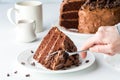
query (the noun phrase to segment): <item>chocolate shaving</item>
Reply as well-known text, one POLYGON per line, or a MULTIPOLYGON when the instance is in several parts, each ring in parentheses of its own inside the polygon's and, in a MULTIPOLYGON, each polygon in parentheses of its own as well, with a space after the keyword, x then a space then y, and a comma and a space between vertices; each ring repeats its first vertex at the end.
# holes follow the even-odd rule
POLYGON ((31 65, 34 66, 35 66, 35 62, 32 62, 31 65))
POLYGON ((8 73, 7 76, 8 77, 11 75, 8 73))
POLYGON ((97 8, 103 9, 104 8, 114 8, 120 6, 120 0, 86 0, 85 3, 80 7, 83 9, 85 9, 88 5, 89 9, 90 10, 95 10, 97 8))
POLYGON ((89 61, 90 60, 86 60, 85 63, 88 63, 89 61))
POLYGON ((26 74, 25 77, 30 77, 30 74, 26 74))
POLYGON ((19 71, 15 71, 14 74, 17 74, 18 72, 19 71))
POLYGON ((65 67, 61 70, 67 70, 67 68, 65 67))
POLYGON ((31 49, 31 53, 34 53, 33 49, 32 51, 31 49))
POLYGON ((25 62, 21 62, 22 65, 25 65, 25 62))

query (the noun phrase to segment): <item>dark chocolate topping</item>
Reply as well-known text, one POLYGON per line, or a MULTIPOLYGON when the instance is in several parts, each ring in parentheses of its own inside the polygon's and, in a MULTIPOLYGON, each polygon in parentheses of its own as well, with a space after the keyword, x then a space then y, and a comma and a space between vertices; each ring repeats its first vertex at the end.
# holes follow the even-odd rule
POLYGON ((89 6, 89 9, 92 10, 96 9, 97 8, 103 9, 104 8, 114 8, 120 6, 120 0, 85 0, 87 1, 83 4, 82 9, 83 9, 88 6, 89 6))
MULTIPOLYGON (((55 61, 51 61, 54 59, 58 57, 60 58, 56 61, 59 61, 59 65, 58 63, 54 68, 55 70, 63 68, 65 63, 69 57, 68 53, 67 53, 64 51, 60 50, 51 54, 46 57, 46 61, 48 63, 46 63, 48 68, 49 67, 51 66, 47 64, 49 63, 53 64, 57 62, 55 61)), ((52 68, 51 67, 51 69, 52 69, 52 68)))

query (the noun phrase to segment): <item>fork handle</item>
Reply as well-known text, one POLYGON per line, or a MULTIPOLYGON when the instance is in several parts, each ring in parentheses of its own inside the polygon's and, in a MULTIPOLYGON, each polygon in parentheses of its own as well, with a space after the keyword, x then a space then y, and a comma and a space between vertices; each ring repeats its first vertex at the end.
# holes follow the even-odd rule
POLYGON ((79 51, 76 51, 79 53, 83 52, 87 52, 89 50, 83 50, 79 51))
POLYGON ((80 51, 72 52, 68 55, 72 55, 79 54, 82 52, 87 52, 89 50, 82 50, 80 51))

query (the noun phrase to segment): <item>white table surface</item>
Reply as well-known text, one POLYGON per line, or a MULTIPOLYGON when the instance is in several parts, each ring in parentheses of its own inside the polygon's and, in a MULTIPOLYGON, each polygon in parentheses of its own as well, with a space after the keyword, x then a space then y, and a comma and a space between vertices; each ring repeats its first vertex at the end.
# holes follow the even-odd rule
MULTIPOLYGON (((18 66, 17 59, 17 57, 22 51, 32 47, 38 46, 40 42, 40 41, 46 32, 47 29, 50 28, 50 25, 55 24, 59 16, 59 4, 57 3, 53 4, 44 4, 43 6, 44 30, 43 32, 39 33, 37 37, 38 37, 37 41, 36 41, 32 43, 22 43, 16 42, 15 37, 15 26, 10 23, 7 18, 6 13, 9 8, 13 6, 13 4, 0 4, 0 80, 120 80, 120 71, 117 71, 111 68, 105 64, 103 57, 104 56, 98 53, 93 53, 95 56, 96 60, 94 64, 90 67, 84 70, 70 73, 62 74, 48 74, 38 73, 31 71, 28 70, 23 68, 24 67, 18 66), (28 73, 32 76, 28 77, 25 77, 26 73, 27 75, 28 73), (14 70, 15 72, 17 69, 18 73, 16 74, 14 74, 14 70), (7 73, 11 74, 10 75, 10 77, 7 77, 7 73)), ((82 44, 85 40, 77 40, 74 37, 73 41, 74 40, 76 44, 82 44)), ((76 36, 69 35, 71 38, 76 36)))

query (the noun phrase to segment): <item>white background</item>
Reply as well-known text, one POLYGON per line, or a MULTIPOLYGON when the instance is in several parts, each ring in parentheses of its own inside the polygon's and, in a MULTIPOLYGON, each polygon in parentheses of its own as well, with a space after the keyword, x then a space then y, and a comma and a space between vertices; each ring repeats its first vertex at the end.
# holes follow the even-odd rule
MULTIPOLYGON (((0 0, 0 3, 12 3, 20 1, 30 1, 28 0, 0 0)), ((45 3, 57 2, 61 2, 63 0, 37 0, 42 2, 45 3)))

